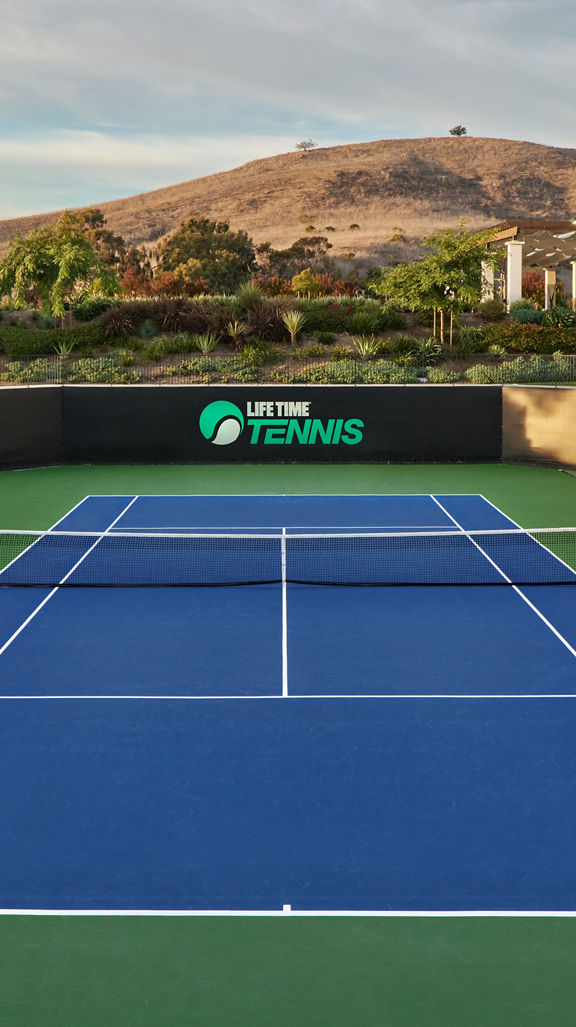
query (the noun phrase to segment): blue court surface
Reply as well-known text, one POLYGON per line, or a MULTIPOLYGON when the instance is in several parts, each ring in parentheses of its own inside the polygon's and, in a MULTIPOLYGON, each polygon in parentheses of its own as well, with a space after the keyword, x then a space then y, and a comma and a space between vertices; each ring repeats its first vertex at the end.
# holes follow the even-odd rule
POLYGON ((481 496, 329 496, 90 496, 0 572, 0 818, 4 828, 0 859, 0 909, 5 911, 344 912, 576 912, 576 574, 481 496), (198 587, 146 587, 188 580, 182 536, 198 536, 191 551, 210 566, 198 587), (205 584, 205 580, 250 582, 256 571, 259 584, 205 584), (346 541, 351 532, 364 537, 358 546, 346 541), (374 585, 385 571, 394 583, 374 585))

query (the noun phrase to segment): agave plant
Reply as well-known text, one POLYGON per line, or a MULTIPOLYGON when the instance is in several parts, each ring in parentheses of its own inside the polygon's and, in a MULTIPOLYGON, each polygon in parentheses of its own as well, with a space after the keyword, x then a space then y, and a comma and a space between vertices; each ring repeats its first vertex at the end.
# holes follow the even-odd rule
POLYGON ((71 352, 74 346, 74 340, 62 338, 53 347, 56 352, 60 356, 68 356, 71 352))
POLYGON ((371 357, 377 356, 381 349, 381 341, 374 335, 361 335, 352 337, 352 342, 361 359, 367 359, 371 357))
POLYGON ((192 335, 192 340, 193 346, 204 354, 207 354, 213 351, 216 347, 219 340, 217 335, 212 332, 206 332, 192 335))
POLYGON ((293 310, 288 310, 282 316, 282 320, 290 336, 291 343, 294 344, 297 336, 304 326, 306 322, 306 317, 301 311, 293 310))
POLYGON ((236 320, 228 322, 226 326, 226 332, 234 342, 235 348, 240 348, 241 342, 245 332, 245 326, 240 322, 236 320))

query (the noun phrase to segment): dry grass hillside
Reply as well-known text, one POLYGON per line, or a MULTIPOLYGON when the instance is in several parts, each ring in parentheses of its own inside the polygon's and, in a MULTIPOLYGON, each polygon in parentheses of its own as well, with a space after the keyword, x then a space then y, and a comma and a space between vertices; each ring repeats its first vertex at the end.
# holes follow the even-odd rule
MULTIPOLYGON (((315 228, 312 234, 327 235, 333 245, 333 256, 353 252, 359 257, 385 257, 387 240, 398 231, 408 238, 406 250, 415 248, 423 235, 466 219, 476 228, 513 217, 576 218, 576 149, 563 149, 524 142, 485 138, 437 138, 387 140, 312 150, 306 154, 290 153, 251 162, 235 169, 120 200, 94 205, 103 208, 110 227, 134 244, 152 244, 177 227, 184 218, 196 215, 229 221, 233 229, 244 229, 258 242, 269 241, 274 247, 285 247, 305 233, 306 215, 315 228)), ((5 252, 10 238, 55 219, 56 212, 0 222, 0 253, 5 252)))

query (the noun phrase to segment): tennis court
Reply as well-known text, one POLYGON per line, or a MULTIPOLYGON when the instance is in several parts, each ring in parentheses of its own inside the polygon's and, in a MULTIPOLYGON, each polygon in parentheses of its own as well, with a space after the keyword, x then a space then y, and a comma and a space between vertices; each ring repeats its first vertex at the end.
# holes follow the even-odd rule
POLYGON ((47 533, 3 534, 0 659, 2 718, 0 816, 11 824, 10 843, 0 851, 0 907, 6 911, 239 913, 564 912, 576 909, 573 850, 576 785, 575 715, 576 597, 571 533, 527 533, 479 494, 424 495, 94 496, 85 498, 47 533))

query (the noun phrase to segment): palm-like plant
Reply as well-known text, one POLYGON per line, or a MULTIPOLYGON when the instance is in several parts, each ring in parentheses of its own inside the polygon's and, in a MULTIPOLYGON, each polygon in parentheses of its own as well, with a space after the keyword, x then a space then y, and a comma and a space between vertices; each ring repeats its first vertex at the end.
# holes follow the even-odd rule
POLYGON ((236 349, 240 348, 245 331, 245 326, 240 321, 235 320, 229 322, 226 326, 226 332, 233 341, 236 349))
POLYGON ((381 342, 375 335, 362 335, 352 337, 352 342, 361 359, 366 359, 378 355, 382 347, 381 342))
POLYGON ((195 348, 201 351, 203 354, 207 354, 213 351, 216 347, 219 340, 218 335, 212 332, 206 332, 204 333, 196 334, 192 335, 192 342, 195 348))
POLYGON ((294 345, 296 338, 306 322, 306 317, 301 311, 289 310, 282 315, 282 320, 289 333, 291 342, 294 345))

